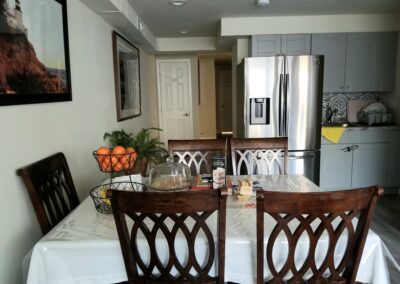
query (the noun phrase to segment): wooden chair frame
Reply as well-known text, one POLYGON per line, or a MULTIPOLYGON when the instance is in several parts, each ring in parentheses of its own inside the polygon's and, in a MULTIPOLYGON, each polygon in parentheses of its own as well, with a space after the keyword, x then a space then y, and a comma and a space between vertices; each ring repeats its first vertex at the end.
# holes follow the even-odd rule
POLYGON ((240 171, 242 163, 245 163, 248 174, 254 174, 249 167, 252 162, 256 165, 258 169, 263 161, 272 164, 278 161, 278 156, 282 151, 284 154, 284 165, 281 174, 287 174, 288 154, 288 137, 281 137, 279 138, 234 138, 230 140, 230 144, 232 163, 233 175, 239 175, 242 173, 240 171), (272 154, 273 158, 270 162, 264 160, 268 154, 272 154), (247 155, 250 155, 252 161, 247 160, 247 155), (237 158, 239 154, 240 158, 238 160, 237 158), (261 155, 261 157, 257 157, 257 155, 261 155))
POLYGON ((225 260, 226 215, 226 189, 222 190, 210 190, 166 193, 160 192, 140 192, 110 191, 106 193, 111 197, 111 202, 129 283, 224 283, 225 260), (211 232, 206 223, 207 218, 218 210, 218 276, 212 278, 209 274, 215 259, 215 243, 211 232), (209 252, 206 264, 202 268, 196 259, 194 246, 197 234, 201 229, 207 238, 209 252), (178 230, 182 232, 188 244, 188 259, 186 265, 182 264, 175 255, 175 240, 178 230), (167 241, 169 249, 169 256, 166 266, 158 258, 155 240, 158 233, 162 233, 167 241), (139 231, 144 235, 150 249, 150 264, 146 265, 141 257, 135 240, 139 231), (194 227, 190 230, 185 224, 186 218, 191 218, 196 221, 194 227), (128 229, 126 215, 134 221, 132 228, 128 229), (164 222, 167 219, 174 222, 171 231, 164 222), (154 224, 150 230, 145 223, 146 219, 151 220, 154 224), (180 273, 177 277, 171 274, 173 267, 180 273), (189 274, 193 268, 198 276, 189 274), (154 269, 159 270, 159 275, 154 275, 154 269), (138 268, 142 271, 143 275, 139 275, 138 268))
POLYGON ((193 174, 199 175, 205 173, 211 173, 211 165, 210 161, 213 154, 219 153, 226 158, 227 139, 196 139, 194 140, 169 140, 168 143, 169 155, 171 157, 178 156, 178 162, 183 163, 187 165, 191 168, 193 174), (193 165, 196 171, 197 172, 193 173, 193 165), (205 167, 205 171, 201 170, 205 167))
POLYGON ((268 266, 273 278, 269 283, 355 283, 355 280, 370 224, 378 197, 383 194, 383 188, 369 187, 360 189, 326 192, 300 193, 282 192, 257 192, 257 284, 264 283, 264 256, 266 256, 268 266), (278 271, 274 265, 272 254, 274 243, 282 231, 288 240, 289 249, 285 264, 278 271), (300 237, 303 233, 307 234, 310 241, 310 245, 306 259, 298 270, 295 264, 295 250, 300 237), (315 251, 319 239, 324 231, 329 234, 329 246, 322 264, 318 268, 315 259, 315 251), (348 234, 346 250, 338 266, 335 268, 334 255, 335 248, 341 235, 347 228, 348 234), (266 250, 264 250, 264 213, 268 213, 277 223, 269 236, 266 250), (289 223, 296 218, 299 224, 293 232, 289 228, 289 223), (311 227, 311 223, 319 219, 320 223, 314 231, 311 227), (310 269, 313 275, 310 279, 303 279, 303 277, 310 269), (358 214, 358 222, 354 230, 352 221, 358 214), (341 220, 335 228, 332 223, 338 216, 341 220), (330 274, 329 279, 324 279, 323 274, 329 270, 330 274), (285 278, 290 271, 294 275, 289 279, 285 278))
POLYGON ((42 232, 44 235, 48 232, 75 208, 79 205, 79 201, 70 171, 65 157, 63 153, 57 153, 55 154, 17 170, 17 175, 21 176, 24 182, 26 187, 42 232))

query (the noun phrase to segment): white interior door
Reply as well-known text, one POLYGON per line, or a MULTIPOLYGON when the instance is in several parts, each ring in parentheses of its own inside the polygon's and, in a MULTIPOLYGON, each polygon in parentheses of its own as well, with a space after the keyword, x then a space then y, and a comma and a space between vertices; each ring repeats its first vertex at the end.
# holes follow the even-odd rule
POLYGON ((168 139, 193 139, 192 102, 192 97, 190 67, 190 60, 186 59, 181 59, 177 60, 157 60, 158 88, 159 114, 159 125, 163 130, 161 133, 161 140, 167 145, 168 139))

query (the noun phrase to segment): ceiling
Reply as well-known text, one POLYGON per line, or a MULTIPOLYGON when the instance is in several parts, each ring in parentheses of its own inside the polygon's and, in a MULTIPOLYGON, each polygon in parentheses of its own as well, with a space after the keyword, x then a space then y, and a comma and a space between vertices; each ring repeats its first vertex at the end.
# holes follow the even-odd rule
POLYGON ((188 0, 185 5, 178 7, 173 6, 169 4, 169 0, 128 0, 129 3, 156 37, 192 37, 217 36, 220 20, 222 17, 250 17, 281 16, 308 15, 362 14, 400 13, 400 0, 270 0, 270 4, 265 7, 259 7, 255 4, 256 0, 188 0), (187 31, 187 34, 181 34, 180 31, 187 31))

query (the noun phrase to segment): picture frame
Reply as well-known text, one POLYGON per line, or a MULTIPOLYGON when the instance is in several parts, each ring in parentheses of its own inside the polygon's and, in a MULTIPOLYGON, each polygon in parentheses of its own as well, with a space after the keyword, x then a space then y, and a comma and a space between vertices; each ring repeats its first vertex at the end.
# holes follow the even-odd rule
POLYGON ((117 114, 117 121, 121 121, 136 117, 141 115, 140 65, 140 50, 114 30, 112 34, 114 66, 115 90, 117 114))
POLYGON ((0 0, 0 71, 0 106, 55 102, 68 101, 72 100, 68 34, 67 7, 66 0, 33 1, 29 0, 0 0))

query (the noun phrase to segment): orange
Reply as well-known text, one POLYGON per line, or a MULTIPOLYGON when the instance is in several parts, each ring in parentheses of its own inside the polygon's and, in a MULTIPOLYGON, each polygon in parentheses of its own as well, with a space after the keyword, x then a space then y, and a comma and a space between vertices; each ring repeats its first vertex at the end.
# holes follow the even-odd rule
POLYGON ((118 162, 113 166, 113 170, 116 172, 117 172, 121 171, 124 167, 122 163, 118 162))
POLYGON ((129 155, 125 155, 121 157, 120 156, 119 162, 122 162, 120 163, 125 164, 129 159, 129 155))
MULTIPOLYGON (((101 164, 101 169, 106 172, 110 172, 111 170, 111 163, 108 161, 103 161, 101 164)), ((108 158, 109 160, 109 157, 108 158)))
POLYGON ((124 147, 122 146, 115 146, 112 151, 111 154, 114 155, 119 158, 120 156, 121 158, 121 155, 125 154, 126 151, 124 147))
POLYGON ((102 146, 97 149, 96 154, 97 155, 96 158, 99 163, 100 163, 104 160, 105 156, 105 155, 109 155, 110 153, 110 152, 109 148, 105 147, 102 146))
POLYGON ((126 151, 127 154, 132 153, 136 153, 135 149, 132 147, 128 147, 127 146, 126 151))
POLYGON ((127 159, 127 162, 129 162, 129 164, 128 168, 133 168, 134 164, 138 154, 137 153, 133 147, 129 147, 126 149, 126 153, 130 155, 125 155, 127 159))
POLYGON ((125 170, 129 170, 131 167, 130 168, 130 164, 127 160, 123 165, 125 170))

